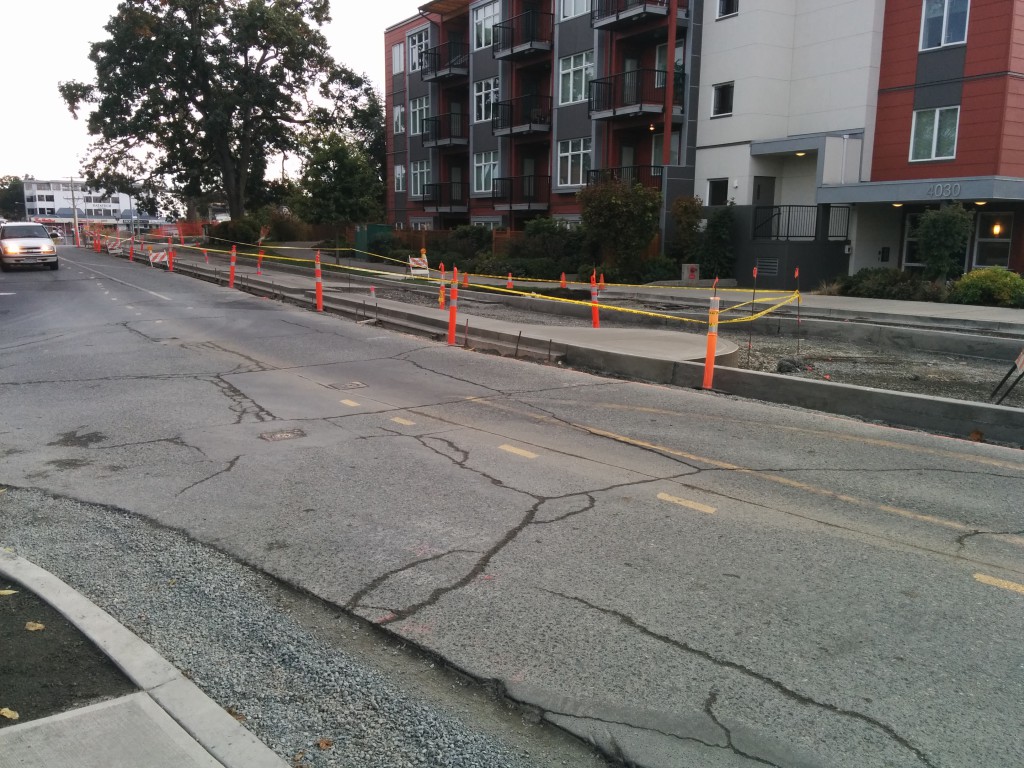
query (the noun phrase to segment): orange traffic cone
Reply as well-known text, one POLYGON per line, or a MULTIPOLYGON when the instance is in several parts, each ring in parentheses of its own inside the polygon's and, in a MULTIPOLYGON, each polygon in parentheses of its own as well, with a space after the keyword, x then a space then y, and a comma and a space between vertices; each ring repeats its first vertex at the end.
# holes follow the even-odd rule
POLYGON ((507 279, 506 288, 510 290, 515 286, 513 286, 512 273, 510 272, 509 271, 507 279))
POLYGON ((567 284, 566 277, 564 272, 562 272, 561 275, 560 283, 560 287, 563 289, 567 288, 567 284))

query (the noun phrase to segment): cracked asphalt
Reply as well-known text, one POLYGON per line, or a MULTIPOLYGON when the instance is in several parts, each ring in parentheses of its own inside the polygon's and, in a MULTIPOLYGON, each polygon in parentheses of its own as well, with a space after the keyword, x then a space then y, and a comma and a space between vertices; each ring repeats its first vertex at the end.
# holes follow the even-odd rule
MULTIPOLYGON (((60 272, 5 275, 4 290, 17 289, 0 326, 0 482, 131 512, 315 596, 495 687, 623 763, 646 766, 851 766, 1010 766, 1024 754, 1024 666, 1019 648, 1022 622, 1024 461, 1014 449, 940 438, 705 393, 607 379, 561 368, 481 355, 291 307, 94 254, 75 252, 60 272)), ((175 642, 155 626, 142 626, 155 646, 175 642)))

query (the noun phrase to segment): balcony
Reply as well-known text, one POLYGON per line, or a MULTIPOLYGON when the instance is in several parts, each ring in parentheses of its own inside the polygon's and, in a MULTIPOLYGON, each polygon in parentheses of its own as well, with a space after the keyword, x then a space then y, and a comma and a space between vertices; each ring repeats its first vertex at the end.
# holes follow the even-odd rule
POLYGON ((593 29, 610 30, 620 29, 641 20, 657 17, 667 17, 669 0, 592 0, 591 22, 593 29))
POLYGON ((468 113, 449 113, 443 115, 425 118, 423 122, 422 145, 427 148, 435 147, 467 146, 469 142, 469 128, 468 113))
MULTIPOLYGON (((666 85, 669 75, 666 70, 637 69, 594 80, 590 84, 588 104, 591 119, 597 120, 625 116, 632 116, 651 113, 661 115, 664 111, 666 96, 666 85)), ((673 81, 673 114, 681 114, 685 77, 683 72, 676 72, 673 81)))
POLYGON ((644 187, 662 191, 663 166, 621 166, 615 167, 591 170, 587 171, 587 184, 589 185, 612 181, 617 181, 633 186, 638 184, 644 187))
POLYGON ((535 53, 552 50, 554 19, 554 14, 537 11, 528 11, 506 21, 495 24, 492 52, 495 59, 510 60, 526 57, 535 53))
POLYGON ((832 240, 844 240, 848 238, 849 230, 850 208, 845 206, 787 205, 778 206, 758 206, 754 208, 753 228, 752 237, 756 240, 812 240, 821 238, 832 240), (827 215, 827 220, 819 217, 827 215))
POLYGON ((493 193, 494 207, 498 210, 543 211, 548 209, 550 200, 551 184, 551 176, 528 175, 524 176, 498 178, 494 180, 493 193))
POLYGON ((528 95, 505 101, 497 102, 492 119, 492 131, 495 136, 525 135, 550 132, 553 98, 545 96, 528 95))
POLYGON ((468 76, 469 68, 469 57, 467 44, 460 42, 450 42, 424 51, 421 55, 421 77, 423 81, 437 81, 451 78, 464 77, 468 76))
POLYGON ((468 211, 468 185, 464 182, 443 182, 424 184, 424 193, 421 200, 426 212, 449 213, 464 213, 468 211))

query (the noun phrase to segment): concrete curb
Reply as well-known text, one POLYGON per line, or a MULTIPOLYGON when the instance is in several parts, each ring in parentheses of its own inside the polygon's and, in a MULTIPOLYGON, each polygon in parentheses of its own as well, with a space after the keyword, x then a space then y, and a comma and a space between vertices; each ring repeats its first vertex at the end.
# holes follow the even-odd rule
MULTIPOLYGON (((197 742, 227 768, 287 768, 287 764, 192 683, 150 646, 81 594, 52 574, 19 556, 0 550, 0 576, 19 582, 57 610, 99 648, 151 699, 197 742)), ((26 725, 50 720, 46 718, 26 725)))

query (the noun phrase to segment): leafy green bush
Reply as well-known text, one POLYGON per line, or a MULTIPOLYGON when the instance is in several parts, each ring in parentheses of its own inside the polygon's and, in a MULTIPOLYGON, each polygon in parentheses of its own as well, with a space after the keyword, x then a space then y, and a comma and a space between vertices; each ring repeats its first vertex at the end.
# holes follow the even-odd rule
POLYGON ((948 301, 953 303, 1009 307, 1024 307, 1024 277, 1005 268, 988 268, 976 269, 962 276, 950 289, 948 301))
POLYGON ((249 216, 219 223, 211 229, 210 238, 217 242, 240 245, 255 245, 260 237, 260 224, 253 218, 249 216))
MULTIPOLYGON (((570 228, 548 216, 531 220, 525 224, 523 237, 511 242, 508 249, 509 258, 527 261, 542 260, 532 268, 544 273, 545 279, 559 277, 561 272, 571 272, 575 271, 577 260, 588 251, 587 234, 583 227, 570 228), (554 266, 546 262, 554 262, 554 266)), ((543 276, 539 273, 532 276, 539 277, 543 276)))
POLYGON ((311 230, 308 224, 293 215, 275 211, 271 216, 270 223, 270 232, 269 239, 278 242, 292 242, 309 240, 311 230))
POLYGON ((867 298, 926 301, 943 301, 945 292, 942 286, 922 279, 919 275, 892 268, 870 268, 861 270, 854 275, 841 277, 838 281, 838 293, 842 295, 867 298))

